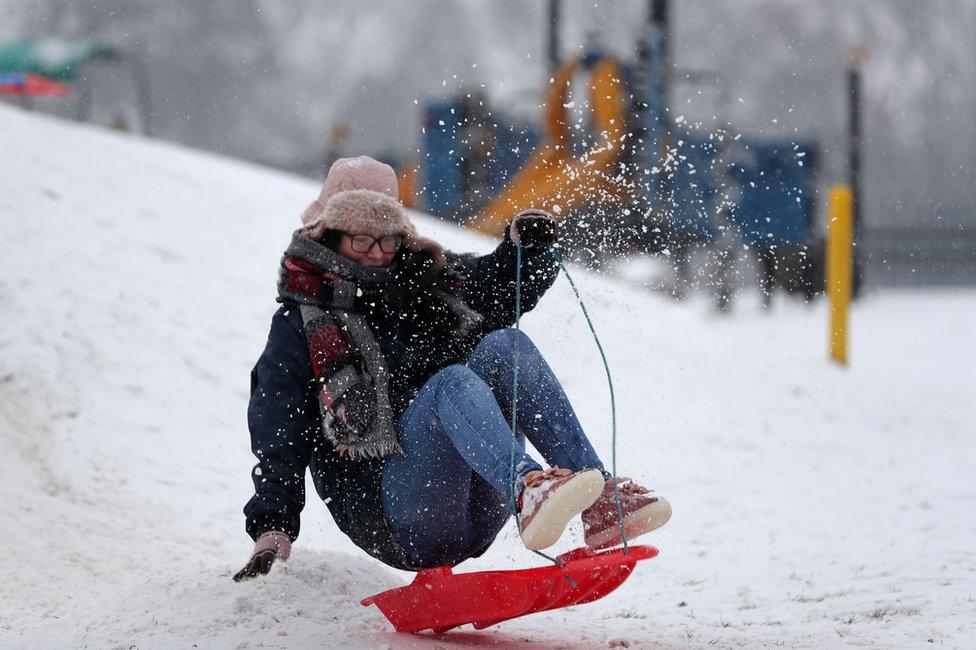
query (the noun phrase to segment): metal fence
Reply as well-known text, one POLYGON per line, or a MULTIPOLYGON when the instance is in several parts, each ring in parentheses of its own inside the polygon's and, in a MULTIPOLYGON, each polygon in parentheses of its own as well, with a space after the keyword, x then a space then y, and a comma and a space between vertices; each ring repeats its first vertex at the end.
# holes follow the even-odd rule
POLYGON ((893 226, 866 228, 860 240, 861 253, 864 264, 864 281, 867 286, 904 286, 927 287, 943 286, 947 287, 976 286, 976 228, 948 224, 944 225, 893 226))

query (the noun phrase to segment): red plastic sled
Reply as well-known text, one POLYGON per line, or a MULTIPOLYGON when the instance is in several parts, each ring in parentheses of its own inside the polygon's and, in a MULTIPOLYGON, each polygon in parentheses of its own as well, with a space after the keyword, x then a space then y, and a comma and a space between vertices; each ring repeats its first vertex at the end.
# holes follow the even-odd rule
POLYGON ((596 553, 584 547, 559 556, 560 566, 552 565, 529 569, 454 574, 450 568, 442 567, 420 571, 411 584, 374 595, 363 600, 361 604, 365 606, 375 604, 399 632, 418 632, 429 629, 440 633, 468 623, 479 629, 532 613, 591 602, 608 595, 629 577, 637 561, 656 557, 658 549, 648 546, 631 546, 626 554, 622 548, 596 553))

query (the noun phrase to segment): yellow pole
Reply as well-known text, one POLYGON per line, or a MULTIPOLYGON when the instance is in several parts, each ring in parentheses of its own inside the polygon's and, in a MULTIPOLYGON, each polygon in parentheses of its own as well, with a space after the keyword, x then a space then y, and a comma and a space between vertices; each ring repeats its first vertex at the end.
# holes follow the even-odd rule
POLYGON ((830 357, 842 365, 848 365, 848 314, 852 291, 853 266, 852 261, 853 203, 853 193, 848 185, 837 185, 830 189, 828 209, 829 216, 826 273, 826 286, 830 311, 830 357))

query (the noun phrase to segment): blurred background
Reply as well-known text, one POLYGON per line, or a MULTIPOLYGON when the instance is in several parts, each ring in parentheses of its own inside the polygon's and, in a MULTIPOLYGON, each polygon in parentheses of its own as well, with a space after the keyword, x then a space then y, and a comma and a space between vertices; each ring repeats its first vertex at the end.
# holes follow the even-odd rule
POLYGON ((798 2, 670 0, 495 2, 420 0, 413 2, 199 2, 0 0, 0 71, 37 74, 64 85, 67 95, 3 95, 5 102, 138 132, 320 178, 336 157, 364 152, 394 164, 404 178, 403 201, 429 213, 490 231, 515 208, 542 204, 573 224, 572 256, 682 298, 691 289, 712 292, 719 308, 727 307, 737 285, 762 286, 765 303, 776 286, 807 297, 821 292, 827 188, 842 182, 855 188, 856 290, 892 285, 976 285, 976 2, 892 0, 798 2), (663 272, 634 260, 664 252, 669 264, 663 272), (557 168, 567 176, 550 187, 541 187, 557 168))
MULTIPOLYGON (((976 0, 439 0, 328 2, 321 0, 0 0, 0 308, 0 511, 11 534, 0 535, 0 597, 0 647, 318 647, 408 648, 519 647, 548 640, 548 647, 968 646, 974 636, 976 459, 972 394, 976 371, 976 0), (513 213, 529 206, 546 208, 563 220, 562 245, 590 314, 584 318, 572 287, 560 279, 521 324, 546 354, 599 452, 671 499, 676 517, 651 539, 662 555, 611 598, 478 632, 396 638, 376 611, 358 600, 403 581, 355 548, 313 496, 303 513, 300 549, 265 582, 239 586, 229 578, 251 551, 240 509, 254 489, 246 420, 250 370, 266 342, 282 251, 333 159, 365 153, 393 164, 417 230, 456 251, 489 252, 513 213), (615 387, 613 409, 587 322, 599 333, 615 387)), ((532 566, 512 527, 470 569, 532 566)), ((563 545, 583 544, 578 525, 563 545)))

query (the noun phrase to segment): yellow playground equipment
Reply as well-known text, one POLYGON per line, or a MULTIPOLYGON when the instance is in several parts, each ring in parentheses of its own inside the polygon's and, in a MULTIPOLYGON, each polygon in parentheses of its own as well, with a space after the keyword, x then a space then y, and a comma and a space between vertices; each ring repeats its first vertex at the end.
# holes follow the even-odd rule
POLYGON ((587 202, 605 201, 609 198, 621 196, 627 186, 614 178, 620 175, 619 163, 627 147, 629 98, 620 65, 613 58, 603 58, 593 65, 588 84, 593 130, 597 136, 591 149, 579 158, 573 155, 567 107, 571 80, 584 66, 584 60, 571 61, 559 70, 550 86, 544 106, 544 140, 506 188, 468 223, 468 227, 497 236, 501 235, 512 214, 531 207, 546 209, 558 217, 566 215, 587 202))

